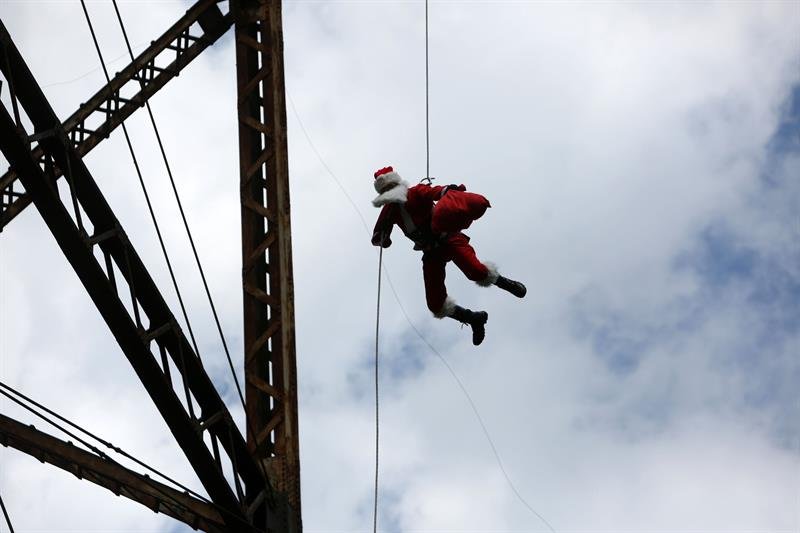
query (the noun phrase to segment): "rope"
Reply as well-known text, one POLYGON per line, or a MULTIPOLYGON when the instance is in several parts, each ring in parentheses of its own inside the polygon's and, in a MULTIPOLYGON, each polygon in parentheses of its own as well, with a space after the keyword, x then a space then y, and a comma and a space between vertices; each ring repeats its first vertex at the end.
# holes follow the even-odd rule
POLYGON ((376 428, 375 435, 375 473, 374 496, 373 523, 373 533, 377 533, 378 493, 379 457, 379 356, 380 307, 381 299, 381 283, 383 263, 382 263, 383 247, 379 247, 379 257, 378 274, 377 295, 376 318, 375 345, 375 421, 376 428))
POLYGON ((425 0, 425 104, 426 126, 426 178, 430 179, 430 138, 429 127, 430 123, 429 118, 429 49, 428 0, 425 0))
MULTIPOLYGON (((160 135, 149 102, 145 101, 146 105, 168 175, 201 277, 205 290, 226 355, 230 370, 233 376, 240 402, 242 406, 246 426, 255 438, 257 434, 253 429, 247 411, 242 392, 216 310, 187 220, 183 208, 160 135)), ((181 310, 189 332, 193 347, 202 366, 202 360, 184 304, 158 224, 132 146, 124 121, 122 127, 146 201, 148 206, 179 302, 181 310)), ((85 4, 85 0, 80 0, 106 79, 111 82, 93 26, 85 4)), ((133 52, 116 0, 112 0, 130 58, 134 60, 133 52)), ((272 490, 266 470, 260 461, 256 461, 267 486, 269 496, 272 497, 272 490)), ((191 413, 192 407, 191 400, 187 398, 187 402, 191 413)))
MULTIPOLYGON (((251 426, 249 420, 242 390, 222 328, 221 324, 197 250, 185 213, 159 131, 149 101, 144 101, 150 119, 175 198, 202 282, 213 316, 236 388, 237 392, 249 430, 255 439, 257 434, 251 426)), ((116 0, 112 0, 116 14, 131 60, 134 61, 133 51, 116 0)), ((140 80, 140 85, 144 88, 144 82, 140 80)), ((262 469, 262 474, 266 477, 266 472, 262 469)))
MULTIPOLYGON (((68 85, 81 80, 89 76, 95 72, 102 69, 101 67, 97 67, 90 70, 75 78, 52 82, 41 86, 42 89, 58 86, 68 85)), ((122 54, 113 58, 108 61, 108 65, 112 65, 129 54, 127 52, 123 52, 122 54)), ((145 44, 150 44, 148 43, 138 43, 133 47, 138 50, 144 47, 145 44)))
POLYGON ((428 52, 428 0, 425 0, 425 177, 430 179, 431 175, 431 139, 430 100, 429 79, 428 52))
MULTIPOLYGON (((200 359, 200 355, 194 335, 178 285, 170 259, 147 190, 125 123, 121 124, 126 141, 148 208, 168 269, 179 303, 197 357, 200 359)), ((107 81, 110 83, 110 78, 86 5, 85 0, 80 0, 88 26, 107 81)), ((138 305, 133 301, 134 310, 138 310, 138 305)))
POLYGON ((466 398, 477 420, 492 451, 498 465, 507 483, 521 503, 534 515, 545 524, 552 533, 557 533, 549 522, 527 502, 516 487, 505 468, 500 455, 477 407, 466 387, 444 356, 427 340, 412 322, 401 302, 387 271, 387 280, 399 306, 408 323, 417 335, 440 360, 454 379, 466 398))
MULTIPOLYGON (((120 464, 98 448, 56 422, 51 418, 35 409, 39 409, 61 421, 100 443, 107 448, 123 456, 179 488, 187 494, 192 496, 215 508, 220 512, 239 519, 238 516, 199 493, 191 489, 112 444, 75 423, 42 405, 13 388, 0 381, 0 389, 0 395, 4 396, 24 409, 62 432, 87 448, 99 457, 114 464, 120 464)), ((146 475, 137 474, 139 478, 176 504, 183 505, 172 496, 163 490, 150 478, 146 475)), ((257 526, 250 526, 260 531, 257 526)))
POLYGON ((329 167, 320 153, 317 149, 310 136, 298 112, 291 94, 287 92, 286 94, 297 122, 309 145, 314 152, 321 165, 324 167, 330 176, 347 199, 360 219, 365 231, 370 232, 370 228, 368 222, 361 212, 358 206, 342 183, 329 167))
MULTIPOLYGON (((143 462, 116 446, 46 407, 6 384, 0 381, 0 387, 15 395, 51 416, 72 427, 78 431, 97 441, 105 447, 123 456, 156 475, 180 488, 182 490, 199 498, 208 503, 206 498, 190 489, 182 484, 143 462)), ((14 401, 20 405, 18 401, 5 392, 0 389, 0 394, 14 401)), ((49 423, 53 423, 38 413, 33 413, 49 423)), ((31 408, 23 406, 32 413, 31 408)))
POLYGON ((10 533, 14 533, 14 529, 5 505, 1 494, 0 497, 0 508, 2 508, 2 511, 6 522, 10 531, 10 533))

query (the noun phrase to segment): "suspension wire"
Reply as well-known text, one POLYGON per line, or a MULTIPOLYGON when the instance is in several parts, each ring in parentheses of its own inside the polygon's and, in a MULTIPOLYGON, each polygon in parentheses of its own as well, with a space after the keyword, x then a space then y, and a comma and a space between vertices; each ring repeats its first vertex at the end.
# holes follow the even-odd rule
MULTIPOLYGON (((101 450, 87 441, 41 413, 32 407, 26 404, 21 400, 10 394, 4 390, 0 390, 0 394, 6 397, 18 405, 36 416, 51 425, 79 443, 86 447, 101 458, 119 464, 101 450)), ((17 394, 24 398, 20 393, 9 387, 5 386, 13 391, 17 394)), ((67 422, 73 426, 78 427, 75 423, 67 422)), ((88 433, 86 430, 81 429, 81 432, 88 433)))
POLYGON ((2 511, 6 522, 10 531, 10 533, 14 533, 14 529, 9 515, 5 505, 1 493, 0 495, 0 508, 2 508, 2 511))
POLYGON ((313 142, 298 112, 291 94, 287 92, 287 96, 295 117, 309 145, 314 152, 317 158, 349 202, 358 216, 365 230, 369 233, 370 229, 368 223, 355 202, 341 182, 325 161, 313 142))
MULTIPOLYGON (((443 355, 431 344, 414 324, 404 307, 392 280, 387 266, 383 264, 383 271, 386 275, 387 281, 395 300, 407 322, 414 332, 440 360, 452 377, 467 400, 475 416, 492 451, 496 461, 507 483, 518 499, 529 511, 546 525, 551 532, 555 533, 555 529, 528 503, 517 488, 504 466, 499 452, 481 415, 467 388, 443 355)), ((343 186, 341 181, 326 163, 309 135, 290 96, 289 98, 296 118, 306 139, 322 165, 350 202, 353 208, 361 220, 368 234, 370 231, 363 213, 343 186)))
MULTIPOLYGON (((230 368, 242 406, 246 414, 246 407, 239 380, 236 374, 226 339, 223 332, 221 324, 198 253, 185 213, 165 150, 149 101, 144 101, 156 137, 174 195, 181 217, 205 291, 230 368)), ((116 15, 132 62, 134 57, 130 42, 116 0, 112 0, 116 15)), ((144 88, 144 82, 140 79, 140 83, 144 88)))
MULTIPOLYGON (((78 431, 99 442, 104 446, 134 462, 149 471, 181 489, 188 495, 192 496, 213 507, 218 511, 236 518, 240 518, 224 507, 217 504, 205 496, 191 489, 117 447, 79 425, 51 410, 15 389, 0 381, 0 393, 21 407, 57 429, 84 446, 99 457, 119 466, 123 466, 107 454, 89 442, 64 427, 36 409, 40 410, 72 427, 78 431)), ((161 489, 149 476, 132 472, 154 489, 173 502, 178 505, 184 505, 170 494, 161 489)), ((265 531, 250 523, 249 525, 258 531, 265 531)))
POLYGON ((466 398, 476 418, 479 423, 499 467, 508 484, 518 499, 527 509, 547 526, 552 533, 556 533, 554 529, 548 521, 529 504, 521 494, 511 479, 505 467, 498 451, 483 419, 478 410, 476 405, 466 387, 447 360, 422 334, 412 322, 400 300, 396 290, 387 271, 387 280, 398 304, 402 313, 411 327, 417 335, 440 360, 454 379, 466 398))
MULTIPOLYGON (((4 389, 20 398, 51 416, 72 427, 78 431, 97 441, 105 447, 119 454, 167 481, 178 487, 182 490, 205 501, 210 504, 210 500, 145 463, 104 439, 89 431, 32 399, 19 391, 0 381, 0 388, 4 389)), ((0 394, 10 397, 5 393, 0 391, 0 394)))
MULTIPOLYGON (((170 276, 174 288, 176 292, 179 303, 190 337, 193 346, 198 358, 202 365, 202 360, 200 354, 184 303, 159 225, 136 157, 128 131, 124 122, 121 125, 126 141, 148 208, 170 276)), ((102 52, 98 42, 94 28, 84 0, 80 0, 89 29, 107 81, 110 83, 110 78, 102 52)), ((134 309, 138 309, 138 304, 134 301, 133 303, 134 309)), ((187 399, 190 404, 191 400, 187 399)))
MULTIPOLYGON (((101 69, 101 67, 97 67, 88 71, 77 77, 70 79, 52 82, 41 86, 42 89, 58 86, 68 85, 81 80, 101 69)), ((129 54, 127 52, 123 52, 122 54, 113 58, 108 61, 108 65, 112 65, 129 54)), ((144 45, 149 43, 140 42, 134 45, 134 48, 139 49, 143 48, 144 45)))
MULTIPOLYGON (((380 247, 379 257, 378 288, 376 320, 375 347, 375 422, 376 426, 375 447, 375 476, 373 522, 373 533, 377 533, 378 476, 379 470, 379 376, 378 372, 380 307, 381 297, 381 274, 384 269, 382 258, 384 248, 380 247)), ((369 233, 368 223, 355 202, 341 182, 325 161, 313 142, 298 112, 291 94, 287 93, 288 100, 303 134, 320 162, 350 203, 365 229, 369 233)))
MULTIPOLYGON (((165 149, 149 101, 144 101, 157 141, 181 217, 205 291, 221 341, 242 408, 247 429, 253 436, 254 442, 258 436, 247 414, 247 409, 241 387, 221 324, 198 253, 185 213, 177 188, 165 149)), ((126 29, 116 0, 112 0, 116 14, 131 60, 135 60, 126 29)), ((269 485, 269 482, 266 471, 260 461, 256 461, 265 479, 269 485)), ((140 79, 140 85, 144 88, 144 82, 140 79)))
POLYGON ((429 12, 428 0, 425 0, 425 109, 426 131, 426 178, 430 181, 430 131, 429 108, 429 22, 428 24, 429 18, 428 14, 429 12))
POLYGON ((375 424, 376 428, 375 433, 375 472, 374 495, 373 522, 373 533, 377 533, 378 504, 379 458, 379 400, 379 343, 380 321, 381 288, 383 247, 382 245, 379 249, 378 277, 377 288, 376 322, 375 337, 375 362, 374 366, 375 370, 375 424))
MULTIPOLYGON (((126 126, 123 121, 122 127, 126 140, 149 210, 169 272, 190 337, 194 350, 201 365, 202 359, 185 306, 159 226, 132 145, 126 126)), ((233 374, 239 398, 244 411, 245 423, 249 425, 249 420, 240 386, 235 374, 231 357, 223 336, 220 323, 213 303, 199 259, 177 191, 161 140, 149 103, 146 102, 148 110, 169 175, 170 179, 192 247, 194 255, 199 267, 207 295, 211 304, 217 326, 220 333, 230 368, 233 374)), ((107 81, 110 82, 108 71, 84 0, 80 1, 107 81)), ((272 494, 271 486, 265 468, 260 461, 255 461, 266 483, 270 497, 272 494)), ((132 50, 115 1, 114 4, 129 53, 132 58, 132 50)), ((191 411, 191 399, 187 397, 187 402, 191 411)), ((255 438, 256 432, 250 427, 251 432, 255 438)), ((133 309, 138 310, 135 301, 133 309)))

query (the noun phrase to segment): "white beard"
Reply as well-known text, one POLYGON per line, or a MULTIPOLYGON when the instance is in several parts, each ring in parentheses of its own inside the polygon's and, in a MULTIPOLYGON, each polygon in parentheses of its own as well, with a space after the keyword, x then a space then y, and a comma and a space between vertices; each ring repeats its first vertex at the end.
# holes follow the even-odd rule
POLYGON ((409 185, 407 182, 401 180, 395 187, 377 196, 371 203, 376 207, 380 207, 386 204, 393 203, 402 204, 406 202, 409 185))

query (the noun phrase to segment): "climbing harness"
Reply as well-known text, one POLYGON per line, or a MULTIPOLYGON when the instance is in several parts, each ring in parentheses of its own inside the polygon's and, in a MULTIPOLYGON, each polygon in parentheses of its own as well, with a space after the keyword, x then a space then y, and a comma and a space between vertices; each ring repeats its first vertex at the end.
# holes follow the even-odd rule
POLYGON ((403 204, 397 204, 399 211, 405 227, 403 232, 413 240, 416 240, 415 237, 418 233, 418 229, 411 216, 408 211, 403 204))
POLYGON ((438 240, 431 231, 417 227, 412 218, 403 204, 396 204, 404 224, 403 232, 408 238, 414 242, 414 250, 419 251, 429 249, 430 247, 438 245, 438 240))

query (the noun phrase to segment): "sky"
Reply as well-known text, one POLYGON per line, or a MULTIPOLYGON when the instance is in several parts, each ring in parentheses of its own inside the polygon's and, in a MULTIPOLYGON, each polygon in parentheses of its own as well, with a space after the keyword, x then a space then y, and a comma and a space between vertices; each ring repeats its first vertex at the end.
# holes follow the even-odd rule
MULTIPOLYGON (((529 287, 525 300, 470 282, 449 265, 448 290, 461 306, 489 311, 486 342, 474 348, 467 327, 434 317, 426 310, 419 256, 399 233, 384 255, 380 350, 381 421, 379 529, 385 532, 533 532, 543 531, 572 532, 800 532, 800 70, 800 2, 430 2, 430 168, 438 183, 462 183, 489 198, 493 207, 467 231, 479 255, 529 287)), ((378 253, 368 241, 374 219, 372 173, 389 163, 411 183, 426 174, 424 3, 417 1, 286 1, 283 10, 296 313, 303 522, 306 533, 371 531, 374 457, 374 336, 378 253)), ((0 379, 200 491, 200 484, 37 212, 30 207, 0 234, 0 379)), ((233 355, 241 366, 242 343, 235 67, 231 32, 150 99, 233 355)), ((0 490, 17 531, 188 531, 187 527, 11 449, 0 450, 0 490)), ((78 1, 1 1, 0 15, 60 118, 66 118, 105 82, 78 1)), ((146 113, 139 111, 127 122, 208 370, 234 415, 242 414, 146 113)), ((84 159, 176 314, 177 303, 120 130, 84 159)), ((134 48, 142 50, 185 12, 188 1, 119 1, 134 48)), ((87 3, 112 72, 127 65, 124 44, 109 1, 87 3)), ((54 433, 3 398, 0 412, 54 433)))

